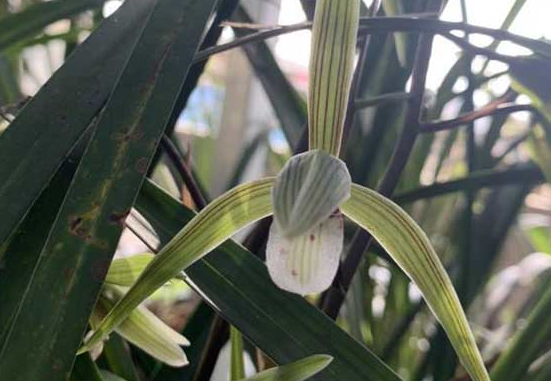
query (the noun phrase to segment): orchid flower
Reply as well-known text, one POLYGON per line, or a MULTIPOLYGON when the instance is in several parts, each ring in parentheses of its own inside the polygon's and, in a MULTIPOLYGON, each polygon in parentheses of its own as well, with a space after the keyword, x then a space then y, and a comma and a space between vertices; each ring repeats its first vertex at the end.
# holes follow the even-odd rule
POLYGON ((396 204, 374 191, 352 183, 346 164, 338 158, 340 150, 354 64, 360 4, 360 0, 318 0, 313 23, 308 102, 309 132, 309 152, 291 157, 276 178, 268 178, 238 186, 211 202, 166 245, 143 272, 136 282, 96 328, 81 351, 87 350, 119 325, 144 299, 170 279, 231 237, 240 229, 270 215, 274 216, 267 245, 266 262, 270 276, 280 288, 301 295, 321 292, 328 288, 336 274, 343 245, 344 215, 369 232, 420 289, 427 303, 446 331, 464 367, 475 381, 490 381, 466 318, 453 286, 428 238, 412 218, 396 204))

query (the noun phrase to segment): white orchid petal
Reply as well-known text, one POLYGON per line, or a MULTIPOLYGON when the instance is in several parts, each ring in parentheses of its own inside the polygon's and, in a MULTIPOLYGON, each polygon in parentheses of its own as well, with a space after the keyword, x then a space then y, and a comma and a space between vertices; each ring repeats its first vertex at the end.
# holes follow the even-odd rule
POLYGON ((273 223, 270 229, 266 253, 266 261, 270 275, 275 284, 282 289, 301 295, 307 295, 322 292, 330 286, 338 270, 339 260, 343 245, 343 216, 339 214, 334 214, 316 226, 305 234, 292 238, 287 238, 281 234, 277 223, 273 223))

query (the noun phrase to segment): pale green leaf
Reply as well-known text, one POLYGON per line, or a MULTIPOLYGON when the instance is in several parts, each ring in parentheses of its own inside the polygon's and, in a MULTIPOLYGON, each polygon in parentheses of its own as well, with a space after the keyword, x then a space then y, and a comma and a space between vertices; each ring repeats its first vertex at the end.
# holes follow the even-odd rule
POLYGON ((280 234, 277 224, 273 223, 270 229, 266 252, 266 263, 271 277, 275 284, 282 289, 301 295, 315 294, 326 290, 331 284, 338 270, 340 255, 342 251, 344 237, 343 220, 342 214, 337 213, 316 225, 313 229, 298 237, 287 238, 280 234))
POLYGON ((322 221, 328 218, 338 207, 344 201, 350 197, 351 177, 345 164, 339 159, 319 150, 315 150, 294 156, 288 161, 276 179, 272 195, 272 199, 274 207, 274 217, 279 229, 280 234, 288 238, 298 237, 306 233, 322 221))
POLYGON ((89 349, 99 342, 127 317, 131 311, 156 290, 180 272, 201 258, 210 251, 218 246, 242 228, 272 213, 271 192, 274 182, 273 177, 236 187, 212 202, 193 219, 169 242, 144 271, 138 280, 110 312, 96 329, 93 335, 81 351, 89 349))
POLYGON ((427 303, 445 330, 461 361, 468 372, 475 381, 490 381, 488 375, 467 320, 452 284, 446 272, 426 235, 413 219, 397 205, 372 190, 353 184, 351 198, 341 206, 342 212, 351 219, 370 232, 373 236, 420 289, 427 303))
POLYGON ((129 287, 135 283, 139 276, 154 258, 154 254, 150 253, 143 253, 128 257, 116 259, 111 263, 104 282, 107 283, 120 286, 129 287))
POLYGON ((546 119, 551 123, 551 94, 549 91, 551 84, 551 64, 548 59, 531 56, 526 58, 518 58, 511 62, 509 66, 509 70, 513 79, 512 86, 518 92, 523 93, 529 96, 534 106, 539 109, 546 119))
POLYGON ((339 155, 348 100, 353 72, 357 34, 359 19, 360 0, 317 0, 312 32, 312 51, 310 60, 309 77, 308 111, 310 132, 309 137, 310 149, 320 149, 335 156, 339 155))
MULTIPOLYGON (((402 67, 406 67, 407 63, 407 46, 408 42, 407 38, 407 34, 403 33, 394 33, 395 46, 396 50, 397 57, 399 62, 402 67)), ((391 16, 397 16, 403 13, 401 0, 383 0, 382 5, 386 15, 391 16)))
MULTIPOLYGON (((188 364, 187 359, 180 345, 189 346, 188 340, 168 326, 152 313, 143 306, 139 306, 131 312, 125 320, 116 328, 116 332, 124 338, 160 361, 172 366, 183 366, 188 364)), ((113 306, 114 303, 102 295, 99 300, 91 317, 92 325, 97 325, 113 306)))
POLYGON ((247 378, 241 381, 303 381, 313 376, 321 371, 330 364, 333 359, 331 356, 323 355, 314 355, 287 365, 276 367, 259 373, 254 376, 247 378))
POLYGON ((108 371, 101 369, 100 368, 100 373, 103 380, 106 381, 126 381, 126 380, 108 371))
POLYGON ((243 338, 241 333, 233 326, 231 326, 230 329, 231 354, 230 371, 230 380, 233 381, 242 380, 245 376, 245 368, 243 352, 243 338))
POLYGON ((531 131, 530 136, 528 141, 530 145, 531 149, 531 155, 534 160, 538 165, 542 171, 545 177, 547 182, 551 183, 551 147, 549 143, 546 139, 544 130, 538 126, 531 131))

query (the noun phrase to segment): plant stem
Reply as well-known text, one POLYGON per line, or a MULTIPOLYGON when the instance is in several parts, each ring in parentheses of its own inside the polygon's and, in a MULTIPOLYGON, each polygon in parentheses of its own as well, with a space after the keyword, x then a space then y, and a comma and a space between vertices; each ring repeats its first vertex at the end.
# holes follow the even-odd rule
POLYGON ((195 204, 199 210, 204 208, 207 204, 206 199, 198 185, 191 171, 186 162, 182 159, 178 150, 174 144, 166 134, 164 134, 161 141, 162 147, 177 170, 189 192, 195 204))
POLYGON ((469 124, 479 119, 492 116, 507 115, 513 113, 526 111, 537 114, 540 113, 531 104, 514 104, 502 105, 505 100, 499 99, 477 110, 463 114, 456 118, 448 120, 422 123, 420 131, 422 133, 432 133, 451 129, 460 126, 469 124))
POLYGON ((400 102, 408 100, 412 96, 406 92, 394 92, 392 93, 382 94, 382 95, 356 100, 355 106, 356 110, 376 106, 380 106, 396 102, 400 102))
POLYGON ((527 165, 521 165, 504 169, 489 171, 480 171, 464 178, 441 183, 436 183, 428 186, 422 187, 396 195, 393 200, 401 204, 411 203, 418 200, 428 199, 456 192, 468 190, 476 190, 488 187, 496 187, 508 185, 523 184, 535 184, 543 182, 544 178, 540 169, 532 164, 527 165))

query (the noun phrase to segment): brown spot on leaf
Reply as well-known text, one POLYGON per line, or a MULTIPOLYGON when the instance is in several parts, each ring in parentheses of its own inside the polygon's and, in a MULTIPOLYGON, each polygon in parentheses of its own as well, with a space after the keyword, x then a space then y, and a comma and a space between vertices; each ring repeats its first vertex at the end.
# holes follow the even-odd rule
POLYGON ((149 165, 149 161, 148 158, 144 158, 141 158, 136 162, 135 167, 136 171, 141 174, 145 174, 147 171, 149 165))
POLYGON ((123 227, 126 219, 129 214, 129 211, 125 211, 121 212, 115 212, 111 214, 110 215, 108 219, 110 223, 118 225, 122 227, 123 227))

